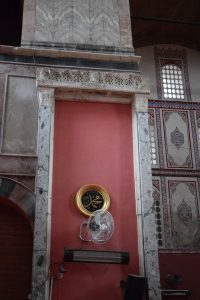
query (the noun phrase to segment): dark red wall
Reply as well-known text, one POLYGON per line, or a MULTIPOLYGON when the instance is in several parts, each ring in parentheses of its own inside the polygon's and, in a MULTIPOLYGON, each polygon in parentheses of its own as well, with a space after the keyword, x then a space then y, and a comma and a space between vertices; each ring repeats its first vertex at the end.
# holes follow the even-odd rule
POLYGON ((33 241, 32 232, 30 225, 25 217, 23 212, 19 212, 20 208, 13 204, 7 199, 2 199, 0 196, 0 299, 8 300, 13 299, 19 300, 28 299, 28 296, 31 292, 31 285, 32 263, 32 245, 33 241))
POLYGON ((52 225, 52 247, 51 258, 52 264, 63 261, 63 251, 65 246, 69 248, 114 250, 130 251, 130 265, 124 265, 70 263, 66 265, 67 270, 61 282, 54 282, 53 295, 59 299, 78 300, 82 299, 93 300, 100 300, 104 299, 115 300, 122 299, 122 291, 120 287, 120 279, 126 279, 128 273, 138 274, 138 266, 137 234, 134 189, 132 146, 131 107, 127 105, 113 104, 81 103, 56 101, 55 124, 54 159, 53 182, 52 225), (96 183, 106 188, 111 198, 111 205, 109 210, 113 215, 115 222, 115 231, 111 241, 101 246, 91 243, 85 243, 79 239, 79 229, 81 222, 87 219, 76 209, 74 198, 77 191, 81 185, 96 183))
MULTIPOLYGON (((181 281, 177 283, 174 288, 179 289, 190 289, 191 295, 187 297, 170 297, 171 300, 185 299, 192 300, 199 300, 200 298, 200 253, 160 253, 159 256, 160 267, 161 281, 161 287, 165 289, 169 289, 174 287, 170 283, 170 282, 167 278, 169 274, 176 274, 181 276, 181 281)), ((163 299, 169 299, 169 297, 163 297, 163 299)))

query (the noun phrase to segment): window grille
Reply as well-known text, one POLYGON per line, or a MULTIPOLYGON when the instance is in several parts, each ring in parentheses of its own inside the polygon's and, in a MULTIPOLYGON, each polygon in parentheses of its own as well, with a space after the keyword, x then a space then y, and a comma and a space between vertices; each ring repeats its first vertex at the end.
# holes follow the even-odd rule
POLYGON ((187 67, 187 61, 185 49, 181 50, 168 48, 163 48, 165 49, 155 47, 155 59, 156 69, 157 87, 158 99, 164 100, 181 101, 187 101, 191 100, 191 96, 189 83, 189 79, 187 67))
POLYGON ((162 71, 161 75, 162 79, 162 85, 163 95, 165 99, 178 99, 183 100, 185 99, 184 82, 181 68, 178 66, 174 64, 166 64, 162 66, 162 71))

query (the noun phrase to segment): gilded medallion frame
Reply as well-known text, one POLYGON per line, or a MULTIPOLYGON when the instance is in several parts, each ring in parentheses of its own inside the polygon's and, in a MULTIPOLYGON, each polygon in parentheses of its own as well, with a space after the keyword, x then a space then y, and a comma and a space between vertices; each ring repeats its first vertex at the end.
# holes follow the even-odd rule
POLYGON ((108 193, 105 188, 97 184, 90 184, 80 187, 76 194, 75 198, 75 202, 78 209, 82 214, 88 217, 93 213, 85 208, 82 202, 82 198, 85 193, 89 191, 96 191, 101 194, 102 197, 104 202, 102 207, 100 208, 104 211, 108 210, 108 209, 110 205, 110 197, 108 193))

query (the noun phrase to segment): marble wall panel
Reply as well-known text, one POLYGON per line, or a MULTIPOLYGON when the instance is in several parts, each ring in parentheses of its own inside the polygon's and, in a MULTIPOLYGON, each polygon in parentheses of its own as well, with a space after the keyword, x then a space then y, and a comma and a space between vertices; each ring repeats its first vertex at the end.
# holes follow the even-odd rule
POLYGON ((121 45, 123 45, 125 47, 133 47, 132 40, 132 31, 130 19, 130 13, 129 0, 118 0, 119 10, 119 15, 120 31, 120 35, 121 45))
POLYGON ((36 172, 36 169, 37 159, 38 158, 29 156, 11 155, 0 155, 0 174, 6 176, 9 174, 16 175, 21 175, 34 176, 36 172))
POLYGON ((92 40, 94 44, 98 45, 115 46, 119 46, 120 44, 119 20, 118 7, 117 0, 112 1, 102 0, 100 1, 91 1, 91 17, 92 15, 91 22, 91 26, 92 40))
POLYGON ((23 10, 23 15, 22 34, 22 44, 23 42, 24 41, 30 40, 34 41, 35 39, 35 0, 24 0, 23 3, 24 3, 23 10))
POLYGON ((36 154, 37 140, 37 112, 38 108, 36 92, 35 78, 17 76, 9 75, 7 79, 7 89, 5 102, 4 109, 4 123, 3 128, 2 151, 3 153, 32 155, 36 154))
POLYGON ((0 144, 2 144, 2 135, 3 113, 3 109, 5 105, 6 92, 7 86, 6 82, 7 78, 7 75, 10 74, 22 76, 27 76, 34 77, 35 75, 35 67, 22 65, 18 64, 2 63, 0 63, 0 144))
MULTIPOLYGON (((71 15, 71 30, 72 40, 74 43, 87 44, 92 43, 92 37, 91 33, 92 29, 90 25, 91 21, 90 19, 92 16, 91 1, 89 0, 81 1, 83 0, 72 0, 71 3, 72 10, 70 11, 69 9, 69 11, 71 15)), ((65 42, 67 42, 68 36, 67 34, 65 42)))
MULTIPOLYGON (((35 187, 35 178, 37 159, 34 151, 34 154, 30 156, 24 155, 24 148, 22 153, 16 153, 5 155, 5 153, 2 154, 2 147, 0 147, 0 175, 4 177, 12 179, 23 184, 29 188, 34 191, 35 187)), ((35 75, 35 66, 7 63, 0 63, 0 145, 5 147, 6 137, 3 130, 5 127, 3 128, 4 123, 3 110, 5 114, 7 112, 3 109, 7 107, 6 99, 8 95, 7 90, 9 86, 7 79, 11 74, 17 77, 18 75, 22 81, 21 86, 24 85, 24 89, 27 83, 23 78, 31 77, 32 81, 35 75), (4 141, 1 139, 4 138, 4 141)), ((32 111, 32 107, 26 105, 23 108, 27 114, 26 115, 26 120, 29 116, 29 119, 30 130, 32 130, 34 119, 32 123, 31 119, 34 115, 32 111), (31 111, 27 113, 28 107, 31 109, 31 111)), ((18 107, 16 111, 17 99, 13 98, 15 104, 13 105, 10 97, 9 102, 10 100, 9 107, 13 110, 13 114, 18 123, 17 115, 18 107)), ((8 122, 9 127, 15 121, 11 117, 11 123, 8 122)), ((16 126, 12 129, 16 132, 16 126)), ((18 86, 16 86, 15 90, 18 90, 18 86)), ((18 136, 14 136, 15 141, 18 136)), ((16 150, 13 147, 12 151, 16 150)), ((35 84, 33 84, 34 88, 35 90, 35 84)), ((35 99, 36 103, 37 105, 37 99, 35 99)), ((32 93, 31 91, 29 98, 32 93)), ((35 133, 37 136, 37 131, 35 133)), ((33 138, 36 139, 36 136, 33 138)))
POLYGON ((54 11, 53 0, 48 0, 38 1, 36 0, 36 30, 35 34, 36 36, 36 40, 45 41, 52 41, 53 43, 54 29, 55 26, 54 21, 54 11))
MULTIPOLYGON (((119 5, 118 0, 87 0, 83 1, 79 0, 57 0, 59 1, 51 0, 36 0, 36 42, 43 42, 55 43, 76 44, 97 45, 106 46, 125 47, 130 44, 130 32, 127 40, 128 22, 130 23, 130 17, 128 21, 128 14, 122 15, 122 6, 120 10, 121 15, 119 15, 119 5), (123 27, 120 33, 120 19, 123 27), (120 39, 121 39, 124 44, 121 43, 120 39), (121 34, 122 40, 120 37, 121 34)), ((127 1, 124 6, 128 5, 127 1)))

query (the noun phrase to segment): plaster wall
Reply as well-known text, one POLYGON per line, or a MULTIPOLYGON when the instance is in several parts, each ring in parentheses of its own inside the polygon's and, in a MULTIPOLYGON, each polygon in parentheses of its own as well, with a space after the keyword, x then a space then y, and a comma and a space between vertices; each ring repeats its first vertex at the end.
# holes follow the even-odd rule
POLYGON ((187 48, 186 50, 187 52, 188 70, 189 74, 190 86, 191 91, 192 101, 200 101, 200 83, 199 85, 200 79, 200 51, 196 51, 187 48))
POLYGON ((154 46, 151 46, 147 47, 139 48, 135 49, 135 54, 141 56, 141 59, 139 64, 139 68, 142 74, 144 74, 148 79, 149 77, 150 87, 150 92, 149 99, 157 99, 157 95, 156 78, 155 64, 154 57, 154 46))
MULTIPOLYGON (((150 79, 150 88, 151 92, 149 98, 152 99, 158 99, 157 92, 156 74, 155 69, 154 48, 155 46, 147 46, 149 47, 144 47, 135 49, 135 54, 141 56, 141 59, 139 67, 142 74, 150 79)), ((199 84, 200 76, 200 52, 187 48, 185 48, 187 55, 187 59, 189 78, 191 94, 191 97, 192 101, 200 101, 200 88, 199 84)), ((167 49, 168 47, 182 49, 184 48, 176 45, 156 45, 156 46, 160 46, 162 48, 166 47, 167 49)))
POLYGON ((125 265, 97 264, 77 263, 69 263, 65 266, 67 270, 62 281, 54 285, 53 293, 54 297, 59 293, 63 298, 76 299, 100 300, 103 298, 113 300, 123 299, 123 291, 120 287, 120 280, 126 280, 128 273, 138 274, 138 257, 136 217, 133 180, 132 135, 132 127, 131 106, 118 104, 86 103, 65 102, 56 100, 55 109, 55 128, 54 151, 53 190, 52 215, 52 248, 51 263, 62 262, 64 247, 72 248, 125 251, 130 251, 130 263, 125 265), (110 211, 115 219, 115 231, 111 241, 102 245, 97 245, 93 243, 85 243, 79 239, 79 226, 86 219, 78 210, 75 205, 75 195, 80 186, 92 183, 103 185, 109 192, 111 199, 110 211))
POLYGON ((35 78, 23 76, 9 75, 7 78, 7 84, 6 99, 4 107, 4 117, 2 147, 2 153, 32 155, 36 154, 37 143, 36 139, 37 133, 37 109, 38 105, 36 99, 37 99, 36 90, 35 78))

